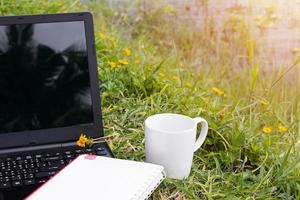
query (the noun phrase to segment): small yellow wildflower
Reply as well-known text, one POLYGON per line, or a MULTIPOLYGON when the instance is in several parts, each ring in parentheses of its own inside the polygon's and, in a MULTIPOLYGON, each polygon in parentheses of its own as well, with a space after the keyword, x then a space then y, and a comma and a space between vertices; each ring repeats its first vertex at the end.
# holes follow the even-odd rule
POLYGON ((111 61, 108 61, 108 63, 112 69, 119 67, 118 66, 115 62, 111 61))
POLYGON ((165 77, 165 73, 163 72, 159 72, 159 76, 161 77, 165 77))
POLYGON ((84 134, 81 134, 79 138, 76 142, 77 146, 84 148, 90 148, 93 144, 97 144, 105 142, 106 140, 113 139, 114 135, 110 135, 102 137, 92 138, 84 134))
POLYGON ((179 77, 177 76, 173 76, 172 79, 175 80, 179 80, 179 77))
POLYGON ((292 144, 292 140, 288 138, 286 138, 285 141, 286 144, 292 144))
POLYGON ((222 90, 216 87, 214 87, 212 88, 213 92, 214 92, 219 95, 221 96, 226 94, 225 93, 223 90, 222 90))
POLYGON ((132 55, 131 54, 131 50, 127 47, 125 48, 124 49, 124 53, 128 56, 132 55))
POLYGON ((264 126, 262 130, 263 132, 267 134, 271 133, 273 129, 272 126, 264 126))
POLYGON ((85 143, 79 140, 77 141, 76 142, 77 146, 84 148, 85 147, 85 143))
POLYGON ((125 59, 119 59, 119 63, 123 65, 127 65, 128 63, 129 62, 125 59))
POLYGON ((192 84, 190 83, 186 83, 185 86, 189 88, 193 87, 192 86, 192 84))
POLYGON ((203 98, 204 102, 208 104, 210 101, 210 97, 208 96, 209 97, 205 97, 203 98))
POLYGON ((63 5, 61 8, 62 13, 63 12, 66 12, 67 10, 65 6, 63 5))
POLYGON ((281 133, 285 133, 287 130, 288 129, 281 124, 279 124, 278 127, 279 132, 281 133))
POLYGON ((293 48, 289 50, 294 54, 296 54, 300 53, 300 49, 298 48, 293 48))
POLYGON ((79 141, 86 142, 87 142, 88 138, 83 134, 81 134, 79 138, 79 141))
POLYGON ((76 143, 79 147, 85 147, 86 143, 88 146, 88 143, 90 143, 88 138, 83 134, 82 133, 76 143))
POLYGON ((140 64, 140 60, 134 60, 134 64, 140 64))
POLYGON ((86 146, 91 146, 93 143, 93 139, 89 138, 91 139, 89 139, 85 142, 86 146))
POLYGON ((116 47, 116 42, 113 38, 109 37, 106 37, 109 42, 111 43, 111 47, 114 48, 116 47))
POLYGON ((107 36, 103 33, 99 33, 99 37, 102 39, 105 39, 107 36))
POLYGON ((264 99, 260 101, 260 104, 263 106, 268 106, 270 104, 269 101, 268 101, 264 99))
POLYGON ((116 48, 117 45, 115 41, 111 41, 112 48, 116 48))

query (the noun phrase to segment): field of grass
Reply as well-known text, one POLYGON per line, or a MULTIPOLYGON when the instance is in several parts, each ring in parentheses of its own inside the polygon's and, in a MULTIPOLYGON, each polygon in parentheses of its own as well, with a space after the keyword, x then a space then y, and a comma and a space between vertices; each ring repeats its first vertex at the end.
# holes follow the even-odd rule
POLYGON ((264 66, 260 56, 260 45, 245 22, 243 16, 236 13, 229 15, 224 24, 224 36, 221 42, 217 39, 212 17, 207 17, 200 31, 194 31, 187 25, 177 23, 173 18, 176 12, 171 6, 164 4, 144 6, 142 1, 132 1, 130 5, 111 8, 105 0, 80 3, 75 0, 31 1, 19 0, 0 1, 0 15, 15 15, 39 13, 51 13, 81 11, 91 11, 94 16, 95 32, 102 108, 106 135, 117 135, 109 143, 116 157, 137 160, 144 160, 143 122, 150 115, 163 112, 172 112, 184 114, 192 117, 201 116, 207 119, 210 127, 208 137, 202 147, 195 153, 191 175, 183 181, 166 179, 150 198, 158 199, 300 199, 300 143, 298 143, 300 131, 299 123, 300 119, 300 82, 298 69, 300 58, 291 61, 290 66, 270 67, 264 66), (235 55, 240 55, 240 59, 236 62, 235 55), (134 8, 132 12, 127 12, 129 7, 134 8))

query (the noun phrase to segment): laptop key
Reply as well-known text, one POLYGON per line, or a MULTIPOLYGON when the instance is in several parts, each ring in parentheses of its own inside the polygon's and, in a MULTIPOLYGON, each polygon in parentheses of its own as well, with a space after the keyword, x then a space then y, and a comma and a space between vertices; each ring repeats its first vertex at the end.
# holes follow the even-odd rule
POLYGON ((12 187, 11 186, 9 182, 3 182, 1 183, 0 184, 0 189, 8 188, 12 187))
POLYGON ((11 161, 14 160, 10 157, 8 157, 4 160, 9 161, 11 161))
POLYGON ((95 151, 92 149, 86 149, 85 152, 87 153, 91 153, 95 151))
POLYGON ((4 182, 6 182, 10 181, 10 177, 6 176, 2 178, 3 183, 4 182))
POLYGON ((2 167, 0 170, 3 172, 7 172, 11 171, 11 168, 9 167, 2 167))
POLYGON ((75 156, 71 154, 69 155, 68 155, 63 156, 67 159, 73 159, 74 157, 75 156))
POLYGON ((31 185, 35 184, 35 183, 34 179, 25 179, 25 182, 24 180, 25 185, 31 185))
POLYGON ((18 161, 21 160, 23 159, 21 158, 23 157, 19 156, 14 159, 18 161))
POLYGON ((41 154, 37 154, 36 153, 35 158, 40 159, 38 158, 42 158, 42 155, 41 154))
POLYGON ((55 156, 60 156, 62 154, 59 152, 54 153, 55 156))
POLYGON ((74 151, 76 152, 74 153, 79 154, 84 153, 82 150, 78 149, 74 151))
POLYGON ((40 179, 36 181, 38 182, 36 183, 40 184, 44 183, 48 180, 46 179, 40 179))
POLYGON ((17 187, 18 186, 22 186, 23 184, 21 180, 16 180, 18 181, 12 181, 12 186, 17 187))
POLYGON ((103 151, 104 149, 100 147, 98 147, 97 150, 99 151, 103 151))
POLYGON ((100 155, 101 156, 106 155, 106 152, 104 151, 98 151, 97 150, 96 155, 100 155))
POLYGON ((62 166, 51 166, 47 167, 42 167, 38 169, 42 172, 55 171, 61 169, 62 166))
POLYGON ((51 153, 47 153, 43 156, 48 157, 50 157, 55 156, 51 153))
POLYGON ((25 174, 24 177, 26 179, 30 179, 34 178, 34 175, 32 174, 25 174))
POLYGON ((56 156, 52 157, 48 157, 41 160, 45 161, 49 161, 58 160, 62 159, 62 156, 56 156))
POLYGON ((12 180, 14 181, 21 180, 21 176, 19 175, 15 176, 12 176, 11 179, 12 180))
POLYGON ((47 162, 48 166, 64 166, 65 165, 65 161, 63 160, 56 160, 52 161, 49 161, 47 162))
POLYGON ((69 151, 65 151, 66 156, 67 155, 71 154, 71 152, 69 151))
POLYGON ((39 172, 35 174, 35 177, 38 178, 42 178, 51 176, 55 174, 57 172, 53 171, 48 171, 50 172, 39 172))

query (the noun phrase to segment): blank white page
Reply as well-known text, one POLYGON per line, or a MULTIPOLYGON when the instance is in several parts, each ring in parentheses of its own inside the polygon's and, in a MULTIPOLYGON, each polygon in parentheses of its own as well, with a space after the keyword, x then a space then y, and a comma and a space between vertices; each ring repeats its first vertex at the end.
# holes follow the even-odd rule
POLYGON ((48 200, 67 199, 78 200, 87 199, 124 200, 135 200, 146 199, 164 178, 164 172, 162 166, 147 163, 132 161, 89 155, 81 155, 72 162, 47 182, 26 198, 29 200, 48 200))

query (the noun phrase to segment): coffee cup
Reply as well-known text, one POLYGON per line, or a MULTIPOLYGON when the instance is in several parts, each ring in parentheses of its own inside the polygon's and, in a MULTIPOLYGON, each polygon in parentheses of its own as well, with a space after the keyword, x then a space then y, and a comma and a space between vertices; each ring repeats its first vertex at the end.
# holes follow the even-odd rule
POLYGON ((145 144, 146 162, 162 165, 165 169, 167 176, 176 179, 182 179, 188 177, 190 173, 193 159, 194 152, 198 150, 204 142, 208 132, 208 124, 206 120, 200 117, 191 118, 185 115, 168 113, 161 113, 163 114, 158 114, 148 117, 145 122, 145 144), (196 138, 198 124, 201 124, 201 130, 197 140, 196 138))

